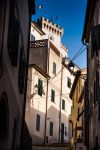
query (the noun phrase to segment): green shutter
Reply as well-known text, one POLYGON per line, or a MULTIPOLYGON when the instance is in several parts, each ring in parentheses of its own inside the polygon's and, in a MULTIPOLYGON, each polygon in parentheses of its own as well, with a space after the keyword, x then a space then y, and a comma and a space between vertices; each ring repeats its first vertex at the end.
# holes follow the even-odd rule
POLYGON ((55 100, 55 91, 53 90, 51 90, 51 101, 54 102, 55 100))
POLYGON ((53 122, 50 122, 50 136, 53 136, 53 122))
POLYGON ((65 110, 65 100, 62 99, 62 109, 65 110))
POLYGON ((71 88, 71 80, 68 76, 68 83, 67 83, 69 88, 71 88))
POLYGON ((38 95, 42 96, 42 80, 38 79, 38 95))
POLYGON ((40 116, 41 115, 37 114, 36 123, 36 130, 39 131, 40 129, 40 116))

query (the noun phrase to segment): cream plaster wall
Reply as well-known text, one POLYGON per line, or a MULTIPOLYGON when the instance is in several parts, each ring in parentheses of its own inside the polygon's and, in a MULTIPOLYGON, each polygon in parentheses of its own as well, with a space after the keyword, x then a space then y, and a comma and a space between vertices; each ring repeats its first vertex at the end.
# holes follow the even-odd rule
MULTIPOLYGON (((50 47, 49 64, 49 74, 50 76, 48 88, 47 111, 47 121, 46 135, 48 138, 48 142, 50 143, 54 143, 59 141, 59 120, 60 104, 61 84, 61 74, 62 62, 62 58, 61 56, 59 57, 50 47), (53 62, 57 63, 56 64, 56 73, 60 72, 55 78, 53 72, 53 62), (54 122, 53 123, 53 136, 50 136, 49 132, 50 128, 50 121, 54 122), (51 99, 51 92, 52 88, 55 92, 55 102, 52 102, 51 99)), ((46 94, 41 97, 36 93, 30 101, 28 106, 31 106, 27 109, 26 110, 26 121, 28 125, 30 131, 33 136, 33 142, 43 144, 44 136, 44 125, 45 121, 46 103, 46 95, 47 83, 46 78, 45 78, 37 71, 33 68, 31 68, 30 78, 32 79, 31 86, 31 95, 34 91, 35 93, 36 88, 33 87, 37 84, 38 84, 38 78, 40 78, 43 82, 43 88, 45 93, 46 94), (41 118, 40 125, 40 130, 38 133, 36 130, 36 114, 40 114, 41 118)), ((71 78, 71 83, 73 83, 74 77, 74 76, 70 74, 70 72, 65 68, 63 68, 62 85, 62 96, 61 100, 64 99, 65 101, 65 110, 62 110, 61 108, 61 122, 65 124, 63 125, 68 128, 68 121, 71 110, 72 102, 69 97, 70 90, 67 86, 67 77, 71 78)), ((64 58, 67 54, 61 43, 61 38, 56 36, 57 35, 52 35, 54 36, 54 40, 55 42, 52 41, 52 42, 58 49, 62 54, 62 55, 64 58)), ((51 33, 43 29, 43 31, 47 34, 42 36, 35 30, 34 31, 31 27, 31 32, 36 38, 34 39, 39 40, 48 38, 51 33)), ((69 140, 68 135, 66 137, 64 134, 64 141, 66 142, 69 140)), ((61 101, 61 105, 62 107, 62 103, 61 101)))

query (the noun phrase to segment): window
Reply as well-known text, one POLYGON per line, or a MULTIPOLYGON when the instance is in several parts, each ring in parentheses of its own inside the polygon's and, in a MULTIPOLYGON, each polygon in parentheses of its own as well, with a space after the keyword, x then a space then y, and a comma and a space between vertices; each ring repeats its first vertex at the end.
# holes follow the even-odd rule
POLYGON ((55 91, 53 90, 51 90, 51 101, 54 102, 55 100, 55 91))
POLYGON ((67 83, 67 85, 70 89, 71 87, 71 80, 68 76, 67 80, 68 78, 67 83))
POLYGON ((50 122, 50 136, 53 136, 53 122, 50 122))
POLYGON ((43 84, 42 80, 38 79, 38 95, 42 96, 42 84, 43 84))
POLYGON ((65 127, 65 136, 67 136, 67 127, 65 127))
POLYGON ((39 131, 40 131, 40 116, 41 115, 37 114, 36 123, 36 130, 39 131))
POLYGON ((50 36, 50 40, 54 41, 54 37, 52 36, 50 36))
POLYGON ((35 39, 34 35, 31 34, 30 37, 30 41, 35 41, 35 39))
POLYGON ((56 75, 56 64, 57 63, 53 62, 53 74, 56 75))
POLYGON ((62 99, 62 109, 65 110, 65 100, 62 99))

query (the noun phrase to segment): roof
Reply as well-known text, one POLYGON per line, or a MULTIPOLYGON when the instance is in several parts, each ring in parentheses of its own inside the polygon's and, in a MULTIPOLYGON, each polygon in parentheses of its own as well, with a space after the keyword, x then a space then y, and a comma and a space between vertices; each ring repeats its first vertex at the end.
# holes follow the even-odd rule
POLYGON ((32 20, 31 25, 36 31, 40 33, 40 35, 45 35, 44 31, 35 23, 37 22, 33 22, 32 20))
POLYGON ((84 39, 86 43, 88 39, 86 37, 88 31, 89 33, 92 23, 92 21, 95 8, 97 0, 87 0, 87 5, 85 18, 83 31, 82 38, 82 42, 84 42, 84 39))

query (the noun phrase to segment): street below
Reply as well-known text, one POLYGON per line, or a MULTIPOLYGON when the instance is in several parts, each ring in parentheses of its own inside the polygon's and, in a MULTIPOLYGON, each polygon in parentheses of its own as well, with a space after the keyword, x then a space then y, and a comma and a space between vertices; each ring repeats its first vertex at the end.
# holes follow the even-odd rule
POLYGON ((55 147, 51 146, 53 147, 49 146, 33 146, 32 150, 69 150, 71 149, 65 146, 63 147, 56 147, 58 146, 55 147))

